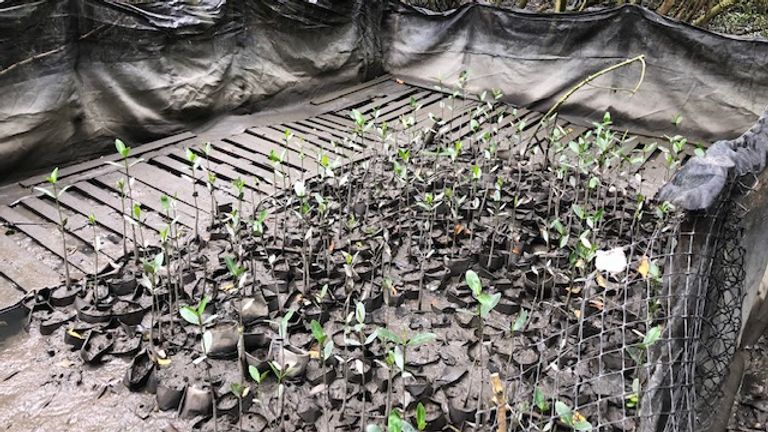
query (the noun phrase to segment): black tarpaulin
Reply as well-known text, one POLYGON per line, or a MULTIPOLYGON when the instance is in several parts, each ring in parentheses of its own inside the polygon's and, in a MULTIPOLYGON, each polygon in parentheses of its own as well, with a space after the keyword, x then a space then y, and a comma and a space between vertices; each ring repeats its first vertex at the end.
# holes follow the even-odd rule
POLYGON ((768 87, 768 43, 721 36, 672 21, 635 6, 574 15, 533 15, 472 4, 444 14, 430 13, 394 2, 359 0, 271 0, 99 1, 94 0, 48 1, 17 0, 0 3, 0 156, 0 173, 52 165, 109 149, 115 135, 131 142, 145 141, 191 128, 230 113, 255 112, 277 99, 299 101, 339 85, 368 79, 386 71, 423 84, 454 86, 460 71, 469 71, 468 92, 476 93, 493 88, 502 90, 510 102, 545 112, 570 88, 590 74, 636 55, 645 55, 648 69, 638 92, 633 95, 619 89, 633 89, 640 77, 640 66, 633 64, 602 77, 572 96, 561 113, 591 121, 609 110, 617 122, 637 132, 654 135, 681 134, 702 142, 734 138, 751 126, 765 106, 768 87), (670 123, 675 114, 684 119, 678 128, 670 123))

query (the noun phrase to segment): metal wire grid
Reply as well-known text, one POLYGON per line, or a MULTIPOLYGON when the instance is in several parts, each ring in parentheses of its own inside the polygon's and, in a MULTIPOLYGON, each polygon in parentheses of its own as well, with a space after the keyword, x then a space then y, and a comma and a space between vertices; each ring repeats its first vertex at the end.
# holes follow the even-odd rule
MULTIPOLYGON (((701 430, 708 425, 721 396, 721 385, 735 352, 741 325, 745 251, 741 245, 743 209, 733 202, 744 190, 744 186, 734 180, 717 205, 705 212, 687 214, 655 228, 650 235, 639 234, 627 248, 629 265, 622 283, 599 284, 593 275, 585 281, 584 291, 570 300, 569 310, 545 301, 538 304, 543 316, 566 316, 565 320, 554 319, 540 330, 538 339, 534 338, 531 343, 541 354, 538 364, 520 369, 508 381, 515 383, 512 401, 521 401, 518 412, 532 412, 530 405, 536 388, 551 400, 560 400, 590 421, 595 430, 684 431, 701 430), (638 275, 637 269, 646 258, 648 263, 659 265, 663 273, 659 279, 638 275), (650 347, 642 348, 643 336, 655 325, 663 328, 662 337, 650 347), (636 395, 638 404, 634 406, 629 402, 636 395), (558 330, 555 326, 563 322, 568 323, 558 330), (632 387, 636 378, 640 389, 632 387)), ((556 413, 550 420, 559 421, 556 413)))

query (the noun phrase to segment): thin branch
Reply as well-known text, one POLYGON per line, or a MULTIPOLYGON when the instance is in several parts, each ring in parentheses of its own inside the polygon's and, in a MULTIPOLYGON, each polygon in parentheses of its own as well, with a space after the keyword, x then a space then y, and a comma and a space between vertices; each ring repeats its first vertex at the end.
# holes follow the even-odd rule
POLYGON ((739 2, 736 0, 722 0, 708 11, 702 16, 693 21, 693 25, 698 26, 703 26, 707 24, 711 19, 729 9, 739 2))
POLYGON ((629 91, 633 96, 636 93, 644 80, 646 70, 645 55, 639 55, 639 56, 629 59, 596 72, 577 84, 565 93, 547 112, 538 123, 525 148, 525 152, 528 151, 531 143, 536 137, 541 128, 559 109, 574 93, 599 77, 613 71, 636 62, 641 62, 641 75, 635 87, 629 91))
MULTIPOLYGON (((32 62, 54 54, 62 51, 67 48, 69 44, 65 44, 61 46, 52 50, 37 54, 13 64, 4 69, 0 70, 0 77, 10 72, 19 67, 32 62)), ((78 42, 91 36, 95 33, 107 27, 105 25, 101 25, 78 38, 78 42)))

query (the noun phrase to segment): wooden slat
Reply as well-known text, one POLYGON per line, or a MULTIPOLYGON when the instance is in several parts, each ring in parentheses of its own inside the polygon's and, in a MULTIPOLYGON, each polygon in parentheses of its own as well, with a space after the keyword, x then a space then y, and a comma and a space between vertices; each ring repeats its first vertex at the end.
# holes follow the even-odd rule
MULTIPOLYGON (((228 137, 221 141, 230 146, 228 151, 234 152, 239 156, 255 162, 270 171, 270 173, 274 172, 274 166, 269 159, 269 149, 264 149, 264 141, 248 133, 244 133, 228 137)), ((301 161, 299 160, 294 167, 293 162, 284 164, 285 170, 290 171, 290 175, 294 178, 301 177, 306 168, 307 164, 305 159, 305 168, 301 169, 301 161)), ((278 178, 278 187, 280 182, 278 178)))
MULTIPOLYGON (((88 220, 80 214, 75 214, 67 217, 66 231, 71 235, 78 238, 84 243, 93 247, 93 242, 92 231, 88 227, 88 220)), ((19 202, 23 205, 46 219, 53 225, 58 224, 58 214, 56 208, 52 205, 36 197, 32 197, 19 202)), ((111 260, 116 260, 122 256, 122 247, 115 244, 105 239, 99 252, 102 255, 111 260)))
POLYGON ((354 86, 344 88, 313 99, 309 102, 313 105, 321 105, 343 97, 375 86, 379 84, 387 82, 391 80, 391 75, 387 74, 372 80, 361 83, 354 86))
MULTIPOLYGON (((30 291, 43 288, 57 286, 62 280, 62 275, 51 269, 18 245, 12 239, 5 235, 0 234, 0 273, 1 273, 16 284, 22 289, 26 291, 30 291)), ((4 294, 2 304, 9 303, 14 303, 13 299, 6 298, 4 294)))
MULTIPOLYGON (((247 149, 267 155, 273 150, 280 154, 284 149, 282 146, 248 132, 243 134, 239 134, 228 138, 228 141, 239 145, 247 149)), ((283 164, 291 167, 291 178, 297 178, 301 176, 300 160, 298 150, 286 150, 291 153, 289 163, 283 164)), ((313 164, 305 164, 306 175, 313 175, 319 172, 317 166, 313 164)))
MULTIPOLYGON (((98 158, 59 169, 59 176, 60 179, 79 173, 103 166, 108 161, 118 161, 123 158, 115 153, 98 158)), ((182 133, 168 137, 138 146, 132 149, 131 156, 135 157, 150 151, 156 150, 186 140, 194 138, 194 134, 187 132, 182 133)), ((44 174, 26 179, 20 182, 21 185, 30 187, 45 182, 47 178, 48 174, 44 174)))
MULTIPOLYGON (((252 134, 274 143, 287 150, 293 150, 300 155, 302 149, 299 149, 299 140, 295 138, 295 140, 286 145, 284 138, 284 134, 276 130, 269 127, 247 129, 247 131, 252 134)), ((319 153, 332 153, 342 157, 347 158, 350 152, 342 147, 333 148, 329 145, 325 146, 318 146, 311 142, 304 141, 303 150, 304 154, 312 159, 316 159, 319 153)))
MULTIPOLYGON (((45 227, 31 220, 7 206, 0 206, 0 217, 16 227, 15 228, 31 237, 38 243, 59 257, 64 259, 65 255, 63 251, 61 238, 57 228, 53 226, 45 227)), ((90 273, 93 269, 93 260, 89 257, 77 250, 69 250, 67 254, 69 263, 77 269, 85 273, 90 273)), ((77 240, 69 234, 67 244, 69 249, 77 244, 77 240)))

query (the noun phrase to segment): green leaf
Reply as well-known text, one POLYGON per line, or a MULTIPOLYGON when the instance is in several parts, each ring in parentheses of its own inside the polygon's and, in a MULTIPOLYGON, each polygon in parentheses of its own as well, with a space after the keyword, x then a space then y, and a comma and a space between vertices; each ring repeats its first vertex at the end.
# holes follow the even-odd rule
POLYGON ((355 313, 357 322, 362 324, 365 320, 366 314, 365 305, 361 302, 357 302, 356 306, 356 310, 355 313))
POLYGON ((465 275, 465 279, 467 284, 472 291, 474 297, 478 297, 482 291, 482 286, 481 282, 477 273, 472 270, 468 270, 465 275))
POLYGON ((560 401, 555 401, 555 410, 561 421, 562 421, 569 426, 573 426, 573 411, 569 406, 564 403, 560 401))
POLYGON ((51 173, 47 179, 48 182, 52 184, 56 184, 58 180, 59 169, 57 166, 51 173))
POLYGON ((331 357, 334 346, 333 342, 329 339, 330 340, 327 340, 323 349, 323 360, 327 360, 331 357))
POLYGON ((394 356, 394 363, 400 370, 404 371, 405 369, 405 361, 403 352, 400 346, 401 345, 399 345, 394 348, 393 352, 394 356))
POLYGON ((423 404, 419 402, 416 409, 416 415, 417 427, 419 431, 424 431, 427 425, 426 416, 426 410, 423 404))
POLYGON ((250 377, 256 382, 260 384, 265 376, 261 374, 259 370, 254 366, 253 365, 249 365, 248 370, 250 377))
POLYGON ((197 313, 201 318, 210 300, 210 296, 205 296, 200 302, 197 307, 197 313))
POLYGON ((535 406, 536 406, 540 413, 545 414, 549 412, 550 408, 549 402, 548 402, 540 388, 536 387, 533 394, 534 402, 535 406))
POLYGON ((119 139, 115 139, 115 147, 119 155, 120 154, 123 158, 128 157, 128 156, 130 152, 130 148, 125 145, 123 141, 119 139))
POLYGON ((385 341, 389 341, 399 345, 403 344, 402 338, 400 337, 390 330, 386 328, 377 328, 377 334, 380 340, 385 341))
POLYGON ((522 331, 526 324, 528 319, 528 313, 526 309, 521 309, 516 318, 511 328, 512 332, 517 332, 522 331))
POLYGON ((153 265, 154 264, 155 269, 159 269, 163 265, 164 261, 164 254, 165 253, 161 252, 154 257, 153 265))
POLYGON ((321 324, 316 320, 312 320, 310 324, 312 334, 319 344, 323 345, 326 340, 327 336, 321 324))
POLYGON ((574 430, 579 431, 590 431, 594 428, 593 427, 590 422, 587 421, 582 419, 578 421, 574 422, 573 426, 574 430))
POLYGON ((196 325, 200 325, 200 318, 195 310, 191 307, 187 306, 183 306, 179 312, 182 318, 191 324, 196 325))
POLYGON ((53 193, 53 192, 45 188, 41 187, 34 187, 34 190, 38 190, 37 191, 42 193, 51 198, 54 199, 56 198, 53 193))
POLYGON ((572 208, 574 212, 579 219, 583 219, 586 217, 586 213, 584 209, 580 206, 576 204, 575 203, 572 207, 572 208))
POLYGON ((303 181, 296 181, 294 184, 294 190, 297 197, 302 198, 306 196, 306 187, 303 181))
POLYGON ((649 347, 655 344, 659 339, 662 333, 663 327, 659 325, 651 328, 645 335, 644 340, 643 338, 642 346, 647 349, 649 347))
POLYGON ((419 333, 410 338, 407 343, 408 346, 416 346, 432 342, 436 340, 437 335, 433 333, 419 333))
POLYGON ((232 257, 227 256, 224 258, 227 267, 231 275, 237 279, 242 274, 243 270, 232 257))
POLYGON ((482 293, 476 298, 480 304, 480 314, 481 318, 485 319, 489 315, 490 311, 494 309, 499 302, 500 301, 501 293, 496 293, 492 295, 486 293, 482 293))
POLYGON ((387 427, 387 432, 402 432, 402 420, 398 411, 393 409, 388 416, 387 427))
POLYGON ((203 349, 205 354, 207 355, 212 346, 213 336, 213 334, 209 331, 205 331, 203 334, 202 339, 203 349))

